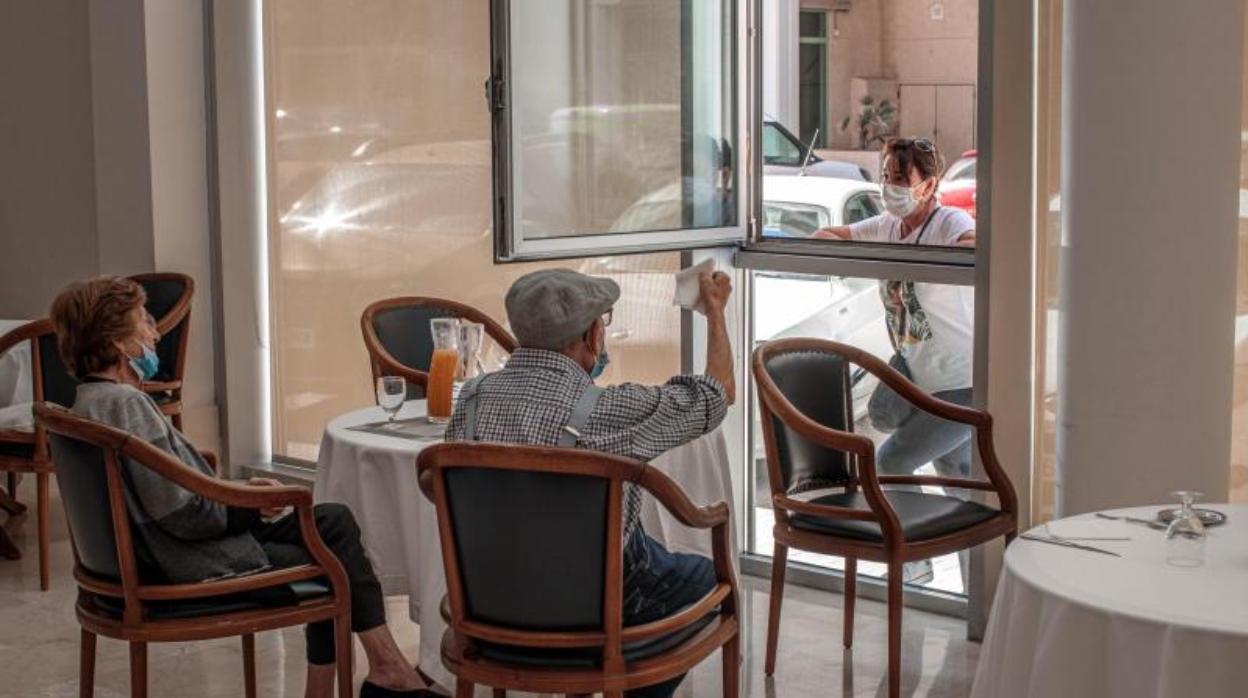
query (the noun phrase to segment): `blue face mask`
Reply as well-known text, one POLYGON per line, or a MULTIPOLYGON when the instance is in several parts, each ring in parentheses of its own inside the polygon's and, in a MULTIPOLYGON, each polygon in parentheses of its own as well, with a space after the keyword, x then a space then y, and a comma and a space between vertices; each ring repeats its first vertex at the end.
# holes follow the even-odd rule
POLYGON ((591 380, 595 380, 603 374, 610 361, 608 352, 604 349, 599 355, 595 364, 589 374, 591 380))
POLYGON ((131 367, 142 381, 149 381, 155 376, 159 368, 159 358, 154 349, 143 344, 143 354, 139 357, 129 357, 129 363, 131 367))

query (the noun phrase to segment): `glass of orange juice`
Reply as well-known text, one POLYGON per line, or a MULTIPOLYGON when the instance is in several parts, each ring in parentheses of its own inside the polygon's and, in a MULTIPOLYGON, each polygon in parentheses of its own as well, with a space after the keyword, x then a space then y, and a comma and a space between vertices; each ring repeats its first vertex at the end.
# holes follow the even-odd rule
POLYGON ((452 392, 454 382, 460 369, 460 357, 458 347, 459 323, 457 318, 437 318, 430 321, 434 350, 432 355, 426 392, 428 421, 432 423, 444 424, 449 421, 453 407, 452 392))

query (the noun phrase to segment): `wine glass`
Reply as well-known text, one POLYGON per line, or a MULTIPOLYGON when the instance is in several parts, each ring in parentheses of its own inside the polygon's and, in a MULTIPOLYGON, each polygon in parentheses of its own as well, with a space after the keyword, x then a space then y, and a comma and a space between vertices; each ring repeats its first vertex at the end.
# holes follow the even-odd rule
POLYGON ((395 417, 401 409, 406 398, 406 382, 403 376, 382 376, 377 379, 376 396, 378 404, 388 415, 388 422, 385 428, 390 429, 396 428, 395 417))
POLYGON ((1172 565, 1182 567, 1198 567, 1204 564, 1205 556, 1206 534, 1205 527, 1192 505, 1198 499, 1204 495, 1200 492, 1186 491, 1176 491, 1171 494, 1180 499, 1180 506, 1166 530, 1167 548, 1167 562, 1172 565))

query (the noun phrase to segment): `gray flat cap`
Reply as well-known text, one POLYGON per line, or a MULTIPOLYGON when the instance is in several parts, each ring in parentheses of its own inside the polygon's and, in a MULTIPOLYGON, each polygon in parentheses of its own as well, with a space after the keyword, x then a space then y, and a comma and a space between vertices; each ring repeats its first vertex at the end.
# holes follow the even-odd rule
POLYGON ((549 269, 529 273, 516 280, 507 293, 505 305, 511 329, 521 346, 552 350, 562 349, 581 337, 597 318, 612 308, 620 296, 620 287, 611 279, 587 276, 569 269, 549 269))

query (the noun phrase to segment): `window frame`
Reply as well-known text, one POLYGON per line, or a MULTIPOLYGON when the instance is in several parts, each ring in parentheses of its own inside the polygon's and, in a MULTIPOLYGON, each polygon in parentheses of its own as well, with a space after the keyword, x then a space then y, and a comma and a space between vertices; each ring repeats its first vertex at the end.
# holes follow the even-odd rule
MULTIPOLYGON (((528 240, 518 233, 516 222, 517 179, 514 172, 513 139, 511 122, 512 86, 510 20, 512 0, 490 0, 490 75, 485 84, 485 95, 491 114, 493 144, 493 230, 495 263, 502 263, 690 250, 742 245, 747 238, 760 211, 750 200, 751 184, 747 176, 753 167, 754 143, 760 143, 761 122, 746 112, 752 95, 761 104, 754 88, 752 70, 741 60, 755 43, 761 51, 761 33, 745 29, 758 24, 743 20, 761 0, 721 0, 728 13, 726 35, 733 38, 728 50, 735 106, 732 110, 731 131, 734 135, 733 187, 736 207, 736 224, 731 226, 681 228, 621 233, 601 233, 528 240)), ((682 41, 687 40, 689 27, 683 26, 682 41)))

